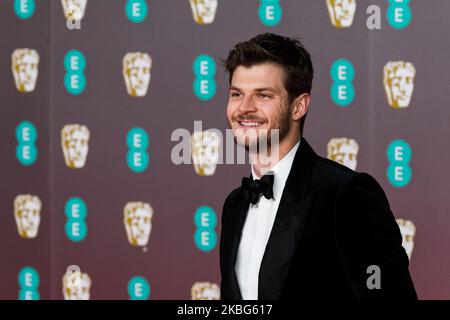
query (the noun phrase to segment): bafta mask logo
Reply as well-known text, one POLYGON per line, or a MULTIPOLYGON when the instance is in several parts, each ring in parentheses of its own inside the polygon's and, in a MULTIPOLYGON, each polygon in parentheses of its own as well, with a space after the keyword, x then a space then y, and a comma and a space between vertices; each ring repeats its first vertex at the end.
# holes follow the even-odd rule
POLYGON ((90 300, 91 279, 88 274, 82 272, 78 266, 69 266, 66 272, 63 277, 63 295, 65 300, 90 300))
POLYGON ((61 132, 61 143, 65 160, 66 165, 70 168, 76 169, 83 168, 86 162, 87 157, 89 149, 89 143, 90 133, 89 129, 85 126, 77 124, 68 124, 70 125, 65 125, 61 132))
POLYGON ((67 20, 72 20, 81 21, 84 17, 86 9, 87 4, 87 0, 61 0, 63 8, 64 14, 67 20))
POLYGON ((151 74, 152 60, 150 56, 146 53, 138 52, 133 53, 128 53, 124 56, 123 61, 123 74, 128 94, 132 97, 142 97, 146 96, 151 78, 151 74))
POLYGON ((23 48, 25 49, 17 49, 13 52, 12 57, 12 70, 17 90, 22 93, 26 93, 33 92, 36 86, 37 81, 38 77, 38 69, 40 57, 37 51, 33 49, 23 48))
POLYGON ((218 5, 218 0, 190 0, 191 10, 192 8, 193 17, 196 23, 201 25, 210 24, 214 22, 215 17, 218 5))
POLYGON ((327 0, 327 4, 328 10, 331 20, 333 26, 337 28, 346 28, 350 27, 353 23, 353 21, 356 9, 356 0, 327 0))
POLYGON ((413 64, 409 62, 399 61, 391 61, 393 62, 388 62, 384 68, 384 85, 389 105, 393 108, 405 108, 409 106, 411 101, 414 89, 414 81, 416 73, 416 70, 413 64))
POLYGON ((19 235, 23 238, 27 239, 31 239, 36 237, 38 233, 41 218, 40 215, 42 204, 40 200, 37 196, 29 195, 18 195, 14 201, 14 214, 19 235))
POLYGON ((192 286, 191 291, 191 299, 194 300, 220 300, 220 289, 218 285, 214 283, 206 282, 197 282, 192 286))
POLYGON ((218 161, 220 156, 219 152, 220 148, 220 143, 221 139, 218 133, 214 131, 210 130, 204 131, 198 131, 193 133, 191 140, 192 158, 195 170, 196 173, 201 176, 210 176, 214 175, 218 161))
POLYGON ((411 259, 412 251, 413 253, 414 243, 414 239, 416 232, 416 228, 413 222, 408 220, 400 219, 396 219, 397 223, 399 226, 402 236, 402 245, 405 250, 407 254, 409 259, 411 259))
POLYGON ((342 138, 334 138, 329 141, 327 148, 327 155, 328 159, 335 161, 353 170, 356 170, 357 164, 357 158, 359 147, 357 143, 354 139, 342 138))
POLYGON ((129 243, 133 246, 140 247, 145 247, 149 241, 149 237, 151 233, 152 227, 153 210, 150 204, 141 202, 128 202, 124 208, 124 223, 129 243))

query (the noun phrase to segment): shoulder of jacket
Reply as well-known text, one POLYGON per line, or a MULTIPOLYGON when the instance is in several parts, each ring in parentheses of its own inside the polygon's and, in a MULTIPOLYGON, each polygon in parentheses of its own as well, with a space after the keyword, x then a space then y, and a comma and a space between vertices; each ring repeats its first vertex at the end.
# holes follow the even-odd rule
POLYGON ((334 161, 319 156, 314 170, 312 180, 313 178, 312 184, 320 188, 322 185, 326 185, 330 188, 341 188, 348 184, 350 181, 359 175, 362 174, 349 168, 334 161))
POLYGON ((226 203, 232 202, 236 199, 240 192, 241 188, 242 187, 238 187, 236 188, 230 192, 230 193, 226 198, 224 203, 224 207, 228 204, 226 203))

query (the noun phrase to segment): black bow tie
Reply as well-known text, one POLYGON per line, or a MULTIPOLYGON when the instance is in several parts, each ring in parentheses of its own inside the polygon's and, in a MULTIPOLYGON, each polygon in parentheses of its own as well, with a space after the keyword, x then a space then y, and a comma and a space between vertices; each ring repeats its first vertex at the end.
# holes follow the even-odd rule
POLYGON ((262 193, 266 199, 273 199, 273 188, 274 174, 268 174, 263 176, 260 180, 254 180, 251 178, 245 177, 242 179, 242 183, 241 187, 244 193, 244 197, 247 202, 251 202, 253 205, 257 203, 262 193))

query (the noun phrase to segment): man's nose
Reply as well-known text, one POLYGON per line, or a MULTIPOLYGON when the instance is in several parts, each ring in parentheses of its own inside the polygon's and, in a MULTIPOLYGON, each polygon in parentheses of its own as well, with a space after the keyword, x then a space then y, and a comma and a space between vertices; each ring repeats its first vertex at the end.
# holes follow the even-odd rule
POLYGON ((257 109, 252 98, 250 97, 245 97, 240 104, 238 109, 240 112, 241 113, 246 114, 244 113, 256 112, 257 109))

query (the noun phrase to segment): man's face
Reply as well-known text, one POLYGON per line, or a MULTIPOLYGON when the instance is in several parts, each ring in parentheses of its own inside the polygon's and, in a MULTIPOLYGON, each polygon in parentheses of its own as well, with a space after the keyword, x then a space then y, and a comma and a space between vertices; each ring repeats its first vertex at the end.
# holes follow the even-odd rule
POLYGON ((414 88, 415 70, 411 63, 397 62, 392 63, 388 63, 385 67, 385 80, 384 78, 386 92, 388 97, 388 101, 391 106, 395 108, 405 108, 409 106, 412 96, 414 88))
POLYGON ((148 242, 152 227, 151 221, 153 214, 152 210, 150 206, 142 203, 128 203, 125 209, 125 226, 130 244, 136 246, 146 246, 148 242))
POLYGON ((218 0, 190 0, 192 12, 193 12, 194 20, 199 24, 211 24, 214 20, 218 4, 218 0))
POLYGON ((13 62, 12 68, 17 90, 21 92, 30 92, 34 91, 36 84, 38 76, 39 55, 35 50, 25 49, 17 49, 13 54, 12 58, 13 62))
POLYGON ((87 0, 62 0, 63 7, 65 16, 68 19, 82 20, 84 16, 87 3, 87 0))
POLYGON ((124 61, 124 73, 125 81, 127 86, 127 90, 130 96, 135 97, 144 97, 147 93, 151 77, 150 71, 152 62, 150 57, 146 54, 138 53, 132 53, 125 56, 124 61))
POLYGON ((41 202, 37 197, 25 195, 24 197, 19 195, 15 201, 15 216, 19 234, 24 238, 30 239, 36 237, 39 229, 40 222, 40 218, 41 202))
POLYGON ((89 135, 87 131, 80 128, 81 129, 74 129, 70 135, 64 137, 65 141, 63 141, 64 148, 64 152, 66 163, 70 168, 80 168, 84 167, 86 161, 89 148, 88 144, 89 140, 89 135))
POLYGON ((212 131, 204 131, 202 132, 195 132, 192 137, 192 157, 195 170, 198 175, 203 176, 210 176, 214 174, 219 159, 220 137, 216 132, 212 131))
POLYGON ((338 28, 344 28, 352 26, 354 16, 356 9, 356 0, 327 0, 327 3, 331 19, 334 26, 338 28))
POLYGON ((250 67, 239 66, 235 69, 230 86, 227 113, 228 125, 233 130, 236 142, 248 149, 258 143, 259 138, 270 137, 272 130, 279 129, 279 141, 281 142, 291 128, 291 112, 289 104, 288 93, 285 88, 283 80, 284 76, 284 72, 281 66, 270 63, 263 64, 250 67))

